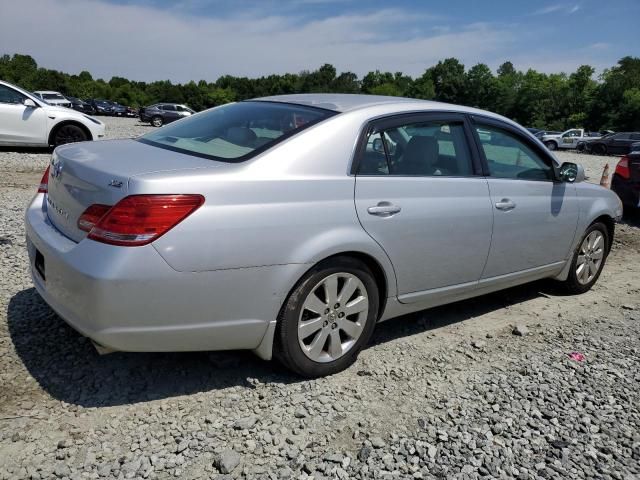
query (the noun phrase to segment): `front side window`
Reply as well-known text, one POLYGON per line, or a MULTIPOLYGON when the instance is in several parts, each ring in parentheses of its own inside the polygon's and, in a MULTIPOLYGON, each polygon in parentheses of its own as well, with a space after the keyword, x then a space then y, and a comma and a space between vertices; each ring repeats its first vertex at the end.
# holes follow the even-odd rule
POLYGON ((507 131, 491 126, 477 125, 476 130, 488 164, 490 175, 497 178, 519 179, 526 180, 553 180, 554 176, 552 166, 529 146, 515 135, 507 131))
POLYGON ((255 101, 248 101, 228 104, 193 115, 154 131, 139 138, 141 142, 162 148, 221 161, 235 162, 245 160, 277 143, 287 137, 336 114, 332 111, 299 105, 283 103, 255 101))
POLYGON ((20 93, 4 85, 0 85, 0 103, 7 104, 23 104, 26 97, 20 93))
POLYGON ((368 136, 366 148, 357 173, 364 175, 434 176, 473 176, 473 171, 470 153, 466 142, 463 122, 426 121, 426 122, 411 123, 374 132, 368 136))

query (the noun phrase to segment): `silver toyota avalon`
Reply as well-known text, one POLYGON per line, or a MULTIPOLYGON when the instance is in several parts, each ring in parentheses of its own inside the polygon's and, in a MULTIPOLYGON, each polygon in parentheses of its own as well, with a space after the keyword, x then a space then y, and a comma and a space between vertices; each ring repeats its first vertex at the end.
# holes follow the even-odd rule
POLYGON ((250 349, 266 360, 274 356, 297 373, 311 377, 335 373, 351 365, 370 338, 376 323, 405 314, 543 278, 556 279, 571 293, 584 293, 597 281, 612 243, 615 223, 623 211, 615 193, 585 181, 582 166, 558 162, 538 140, 514 122, 486 111, 426 101, 379 96, 310 94, 271 97, 225 105, 199 113, 135 139, 81 143, 57 147, 25 219, 33 283, 46 302, 75 329, 93 340, 100 351, 166 351, 250 349))

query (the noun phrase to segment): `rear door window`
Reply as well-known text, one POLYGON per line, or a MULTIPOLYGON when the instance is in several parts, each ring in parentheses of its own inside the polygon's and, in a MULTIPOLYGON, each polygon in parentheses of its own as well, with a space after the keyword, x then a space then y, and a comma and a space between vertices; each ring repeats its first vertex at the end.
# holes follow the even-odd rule
POLYGON ((464 123, 455 121, 435 121, 430 121, 409 123, 373 132, 368 136, 366 148, 360 163, 358 174, 363 175, 431 176, 473 176, 471 156, 465 138, 464 123))

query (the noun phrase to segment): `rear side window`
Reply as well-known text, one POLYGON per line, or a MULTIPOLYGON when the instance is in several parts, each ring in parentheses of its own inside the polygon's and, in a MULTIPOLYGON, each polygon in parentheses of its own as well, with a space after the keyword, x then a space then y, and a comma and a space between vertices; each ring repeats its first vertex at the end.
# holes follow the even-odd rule
POLYGON ((162 148, 216 160, 234 162, 243 161, 270 147, 295 133, 336 114, 336 112, 312 107, 284 103, 253 101, 247 101, 225 105, 193 115, 152 132, 138 139, 141 142, 162 148))
POLYGON ((432 176, 472 176, 473 172, 470 153, 466 142, 463 123, 457 122, 428 121, 428 122, 411 123, 370 133, 363 158, 361 159, 358 173, 362 175, 432 176))
POLYGON ((510 132, 491 126, 478 125, 476 130, 488 164, 490 175, 497 178, 532 180, 554 180, 553 167, 548 163, 521 139, 510 132))

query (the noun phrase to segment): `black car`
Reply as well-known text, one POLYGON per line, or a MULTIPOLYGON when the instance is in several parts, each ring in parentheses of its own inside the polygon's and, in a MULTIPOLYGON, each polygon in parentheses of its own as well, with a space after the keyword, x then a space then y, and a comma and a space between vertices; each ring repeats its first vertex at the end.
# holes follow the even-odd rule
POLYGON ((640 146, 638 150, 634 150, 620 159, 617 165, 612 179, 611 188, 620 198, 623 204, 628 207, 636 208, 640 208, 640 146))
POLYGON ((82 112, 86 114, 93 115, 96 113, 95 108, 86 102, 83 101, 78 98, 68 96, 64 98, 67 98, 71 103, 71 108, 78 111, 82 112))
POLYGON ((116 116, 126 116, 127 111, 127 107, 124 106, 116 102, 107 100, 105 102, 109 104, 112 108, 111 115, 116 116))
POLYGON ((598 139, 590 140, 585 141, 578 149, 590 153, 599 155, 616 154, 626 154, 630 152, 633 143, 640 141, 640 132, 619 132, 615 133, 609 133, 598 139))
POLYGON ((139 114, 141 121, 150 123, 154 126, 159 127, 163 125, 190 115, 195 113, 193 110, 186 106, 181 104, 165 103, 161 103, 146 107, 141 107, 139 110, 139 114))
POLYGON ((109 101, 97 99, 88 99, 84 101, 95 109, 95 115, 113 115, 113 107, 109 101))

